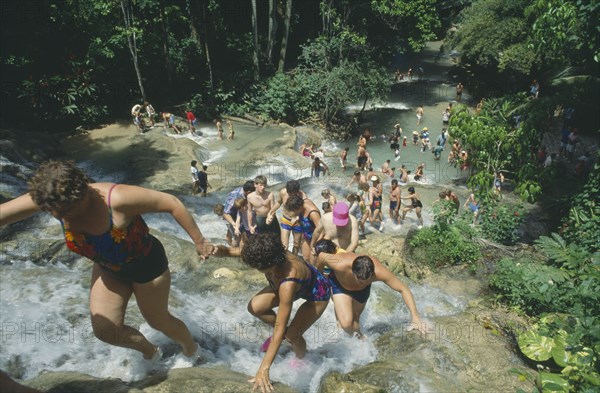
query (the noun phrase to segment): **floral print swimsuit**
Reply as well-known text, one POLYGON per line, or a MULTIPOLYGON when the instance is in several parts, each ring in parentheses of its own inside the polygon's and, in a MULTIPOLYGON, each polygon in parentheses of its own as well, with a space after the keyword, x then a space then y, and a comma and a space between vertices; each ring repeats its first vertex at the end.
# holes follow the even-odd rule
POLYGON ((167 260, 162 246, 158 240, 149 234, 149 229, 142 217, 138 215, 133 218, 126 228, 119 228, 115 227, 112 219, 111 196, 112 191, 118 184, 113 184, 108 193, 109 230, 100 235, 95 235, 73 232, 66 228, 61 219, 61 224, 64 234, 67 248, 74 252, 91 260, 99 265, 113 276, 130 281, 142 283, 150 281, 164 272, 167 266, 167 260))
POLYGON ((291 281, 300 284, 301 288, 295 293, 294 300, 302 298, 308 301, 328 301, 331 295, 330 290, 330 284, 327 278, 324 277, 315 267, 304 261, 304 262, 311 272, 311 276, 306 279, 301 279, 293 277, 287 277, 281 280, 278 286, 275 286, 273 282, 267 277, 271 288, 275 291, 278 291, 280 284, 291 281))

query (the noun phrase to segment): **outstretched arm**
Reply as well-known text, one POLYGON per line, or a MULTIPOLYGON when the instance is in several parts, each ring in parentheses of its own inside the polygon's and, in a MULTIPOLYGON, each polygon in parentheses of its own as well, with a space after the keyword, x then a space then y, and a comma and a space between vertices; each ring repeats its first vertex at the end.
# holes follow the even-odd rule
POLYGON ((24 219, 42 210, 33 201, 28 193, 0 205, 0 226, 7 225, 24 219))
POLYGON ((411 314, 411 325, 408 330, 418 329, 422 334, 426 334, 426 326, 420 319, 412 293, 408 286, 398 279, 391 271, 381 264, 377 259, 372 257, 375 267, 375 271, 376 281, 382 281, 391 288, 400 293, 411 314))
POLYGON ((270 380, 269 371, 272 364, 285 337, 287 327, 292 310, 294 292, 296 284, 289 282, 279 286, 279 303, 274 326, 273 327, 273 335, 269 346, 265 354, 253 381, 254 383, 253 390, 259 387, 262 392, 272 392, 273 390, 270 380))
POLYGON ((113 190, 111 195, 112 205, 113 209, 131 217, 137 215, 148 213, 155 213, 162 212, 171 214, 182 228, 186 231, 194 243, 198 253, 202 259, 204 259, 215 252, 216 248, 205 238, 188 210, 178 198, 169 194, 136 186, 120 185, 113 190))

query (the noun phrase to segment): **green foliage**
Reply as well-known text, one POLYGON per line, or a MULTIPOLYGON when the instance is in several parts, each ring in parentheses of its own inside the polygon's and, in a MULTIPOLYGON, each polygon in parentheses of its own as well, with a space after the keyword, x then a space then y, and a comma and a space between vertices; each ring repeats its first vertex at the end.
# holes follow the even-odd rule
POLYGON ((589 250, 598 250, 600 243, 600 164, 597 159, 596 162, 581 193, 574 197, 571 209, 562 229, 562 234, 567 241, 577 244, 589 250))
MULTIPOLYGON (((595 391, 600 388, 600 375, 597 370, 600 341, 587 333, 588 327, 580 319, 556 314, 551 314, 544 317, 529 330, 519 335, 518 340, 519 348, 525 356, 537 362, 544 362, 550 366, 544 371, 539 373, 537 380, 538 386, 545 392, 595 391), (586 342, 588 338, 595 342, 595 348, 588 347, 586 342)), ((596 316, 595 323, 600 322, 596 316)))
POLYGON ((92 81, 90 67, 80 62, 69 60, 68 67, 64 74, 45 76, 37 80, 27 79, 22 81, 19 91, 19 98, 32 109, 30 116, 41 123, 49 121, 64 126, 74 126, 83 123, 94 123, 102 119, 108 113, 105 105, 100 104, 96 94, 97 86, 92 81))
POLYGON ((434 40, 436 36, 435 32, 440 28, 441 24, 439 16, 436 11, 436 1, 432 0, 411 1, 393 0, 371 0, 371 6, 374 12, 381 20, 385 24, 393 30, 399 32, 401 36, 408 37, 407 41, 410 47, 414 51, 418 51, 423 49, 427 41, 434 40))
POLYGON ((504 204, 497 204, 484 209, 481 215, 481 223, 480 227, 485 237, 496 242, 504 244, 512 244, 519 239, 519 234, 518 230, 524 218, 524 209, 520 206, 511 206, 504 204))
POLYGON ((490 280, 490 286, 499 292, 500 297, 512 305, 534 315, 544 315, 536 325, 518 336, 519 346, 524 355, 537 362, 544 362, 546 369, 538 375, 538 386, 544 391, 596 391, 600 386, 600 375, 598 371, 600 348, 600 253, 568 242, 556 233, 549 237, 542 237, 535 243, 547 259, 543 260, 522 257, 516 260, 507 258, 500 261, 495 272, 490 280))
POLYGON ((528 75, 539 60, 529 47, 530 43, 530 22, 524 12, 526 3, 521 0, 482 0, 475 2, 461 13, 461 19, 458 30, 449 39, 450 46, 460 49, 461 55, 461 62, 475 64, 492 69, 497 68, 501 71, 508 70, 518 74, 528 75))
POLYGON ((448 225, 441 223, 419 230, 409 242, 412 257, 418 262, 428 265, 433 268, 449 265, 462 264, 470 264, 474 263, 482 256, 479 247, 472 239, 475 233, 466 222, 460 220, 448 225))
POLYGON ((495 172, 500 171, 511 174, 511 180, 515 187, 515 191, 522 199, 532 203, 538 200, 542 194, 542 183, 545 178, 531 152, 537 150, 541 142, 539 125, 544 123, 552 103, 543 99, 529 100, 523 93, 512 96, 486 100, 479 116, 474 115, 464 106, 459 106, 454 110, 450 123, 450 133, 453 138, 458 138, 469 153, 469 162, 475 173, 468 180, 468 185, 475 190, 479 199, 485 204, 496 198, 491 191, 495 172), (527 114, 527 118, 516 126, 513 118, 527 114))
POLYGON ((528 8, 527 12, 537 16, 536 20, 533 26, 533 35, 537 53, 544 53, 548 61, 562 61, 573 64, 593 61, 600 62, 600 43, 598 23, 600 16, 600 4, 596 1, 556 0, 537 0, 528 8))

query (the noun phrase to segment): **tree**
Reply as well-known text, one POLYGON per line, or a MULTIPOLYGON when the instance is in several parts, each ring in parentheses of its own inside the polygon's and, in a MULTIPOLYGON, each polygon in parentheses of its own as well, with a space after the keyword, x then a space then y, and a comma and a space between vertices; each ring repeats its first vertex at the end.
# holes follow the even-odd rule
POLYGON ((141 95, 144 100, 146 99, 146 95, 140 69, 138 62, 136 30, 134 26, 135 23, 133 13, 132 0, 121 0, 120 3, 123 15, 128 46, 131 54, 140 90, 141 95))
POLYGON ((259 54, 260 50, 258 36, 258 30, 257 11, 256 0, 251 0, 252 8, 252 23, 253 35, 254 49, 253 53, 254 75, 254 79, 257 83, 260 79, 260 75, 259 54))
POLYGON ((266 53, 267 62, 270 66, 273 62, 273 50, 277 29, 277 22, 276 13, 275 0, 269 0, 269 16, 268 37, 266 53))
POLYGON ((290 28, 292 13, 292 0, 286 0, 286 11, 284 21, 284 31, 283 36, 281 42, 280 52, 280 56, 278 68, 278 72, 282 72, 284 71, 286 55, 290 28))

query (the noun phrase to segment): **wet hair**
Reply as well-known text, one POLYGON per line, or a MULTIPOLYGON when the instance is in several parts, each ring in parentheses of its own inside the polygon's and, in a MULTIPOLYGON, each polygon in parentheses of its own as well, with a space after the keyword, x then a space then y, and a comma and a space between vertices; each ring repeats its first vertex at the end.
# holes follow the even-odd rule
POLYGON ((202 167, 203 170, 207 170, 208 166, 204 165, 202 167))
POLYGON ((222 216, 224 213, 224 205, 222 204, 215 204, 213 208, 213 213, 219 216, 222 216))
POLYGON ((296 180, 289 180, 286 184, 286 189, 287 193, 291 195, 292 194, 301 192, 300 191, 300 183, 296 180))
POLYGON ((77 167, 73 161, 50 161, 42 163, 28 183, 29 189, 29 193, 33 201, 44 211, 50 212, 55 211, 59 213, 64 213, 74 204, 84 199, 88 191, 89 178, 81 169, 77 167))
POLYGON ((352 203, 355 201, 356 201, 356 195, 354 194, 348 194, 346 197, 347 200, 352 203))
POLYGON ((360 183, 359 188, 364 191, 368 191, 369 189, 369 185, 366 183, 360 183))
POLYGON ((285 203, 285 207, 288 211, 293 212, 295 212, 302 209, 304 205, 304 200, 300 194, 294 194, 290 196, 289 196, 286 202, 285 203))
POLYGON ((322 210, 325 211, 331 211, 332 207, 331 209, 331 204, 328 202, 323 202, 322 205, 322 210))
POLYGON ((415 193, 415 188, 411 186, 411 187, 408 188, 408 192, 412 194, 413 193, 415 193))
POLYGON ((259 233, 249 237, 246 242, 245 242, 241 252, 243 262, 250 267, 260 270, 265 270, 275 266, 280 266, 284 264, 286 260, 286 249, 281 242, 280 237, 272 233, 259 233))
POLYGON ((324 239, 317 241, 317 242, 314 247, 316 255, 317 256, 322 252, 324 252, 330 254, 335 254, 337 251, 337 245, 332 241, 328 239, 324 239))
POLYGON ((374 264, 372 259, 369 256, 363 255, 355 258, 352 264, 352 272, 357 278, 362 280, 366 280, 372 277, 374 273, 374 264))
MULTIPOLYGON (((396 185, 398 184, 398 180, 396 179, 392 179, 391 183, 392 185, 396 185)), ((393 169, 395 169, 394 167, 393 169)))
POLYGON ((190 165, 192 166, 196 166, 197 162, 196 160, 192 160, 190 165))
POLYGON ((243 186, 243 191, 247 193, 254 192, 255 190, 254 180, 249 180, 245 182, 243 186))
POLYGON ((247 205, 247 199, 245 198, 239 197, 241 198, 237 198, 234 202, 234 207, 238 210, 247 205))
POLYGON ((323 189, 321 193, 321 196, 325 198, 327 198, 331 193, 329 189, 323 189))
POLYGON ((254 179, 254 183, 259 184, 263 184, 261 185, 267 186, 267 178, 263 175, 259 175, 254 179))
POLYGON ((356 170, 354 173, 354 176, 359 176, 360 175, 360 171, 356 170))
POLYGON ((440 199, 444 199, 449 195, 444 191, 440 191, 438 195, 440 199))

